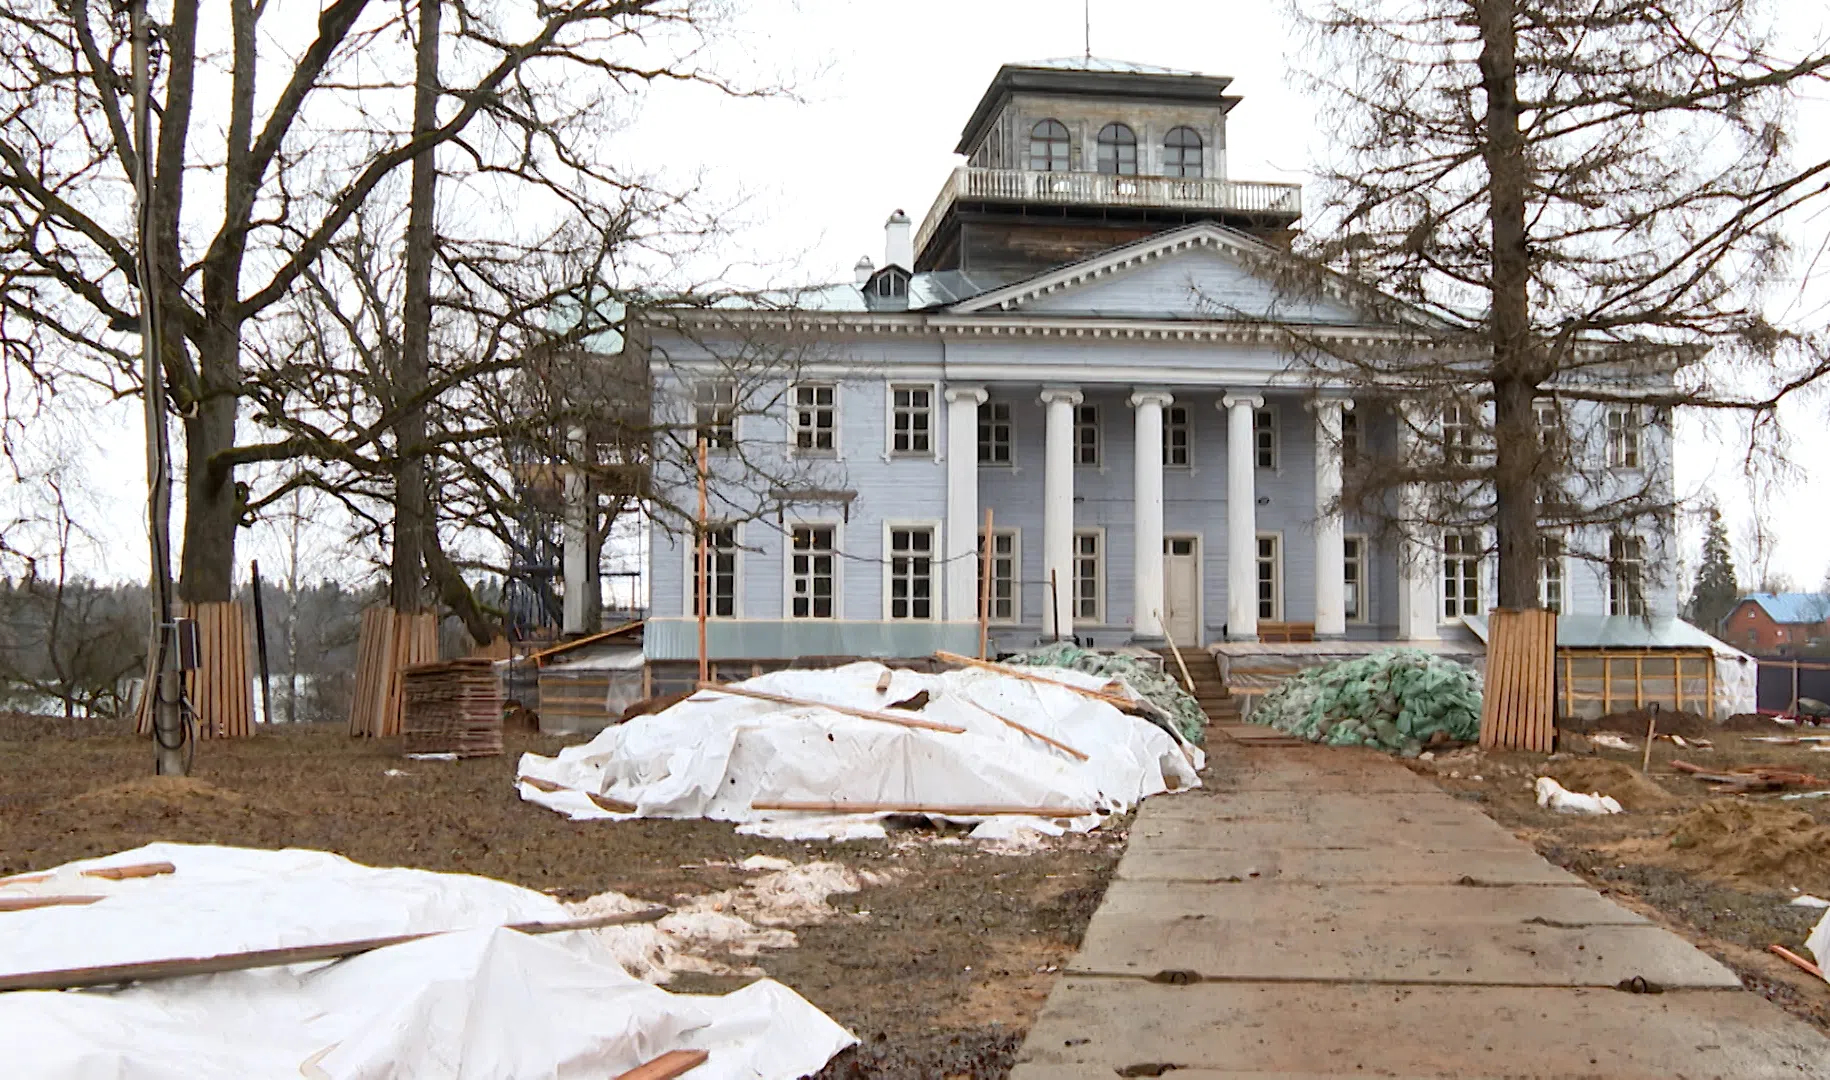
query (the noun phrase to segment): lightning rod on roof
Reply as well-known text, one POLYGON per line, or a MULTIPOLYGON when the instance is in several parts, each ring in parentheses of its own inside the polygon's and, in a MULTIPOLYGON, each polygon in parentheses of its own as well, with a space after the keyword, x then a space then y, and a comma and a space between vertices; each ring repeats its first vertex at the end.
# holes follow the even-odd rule
POLYGON ((1084 58, 1090 62, 1091 57, 1090 34, 1090 6, 1091 0, 1083 0, 1084 40, 1084 58))

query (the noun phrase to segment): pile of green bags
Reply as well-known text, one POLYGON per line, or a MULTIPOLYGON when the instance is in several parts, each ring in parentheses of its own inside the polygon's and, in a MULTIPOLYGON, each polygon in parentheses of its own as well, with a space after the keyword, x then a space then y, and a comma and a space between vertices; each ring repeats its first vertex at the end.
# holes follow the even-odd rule
POLYGON ((1339 746, 1368 746, 1414 758, 1439 731, 1452 740, 1471 741, 1478 739, 1482 696, 1480 678, 1473 670, 1445 657, 1411 649, 1397 649, 1315 667, 1290 678, 1263 696, 1250 719, 1310 741, 1339 746))
POLYGON ((1197 745, 1203 741, 1206 717, 1196 700, 1172 677, 1145 660, 1089 650, 1065 641, 1042 646, 1007 657, 1003 662, 1015 665, 1064 668, 1121 680, 1163 714, 1147 717, 1171 733, 1197 745))

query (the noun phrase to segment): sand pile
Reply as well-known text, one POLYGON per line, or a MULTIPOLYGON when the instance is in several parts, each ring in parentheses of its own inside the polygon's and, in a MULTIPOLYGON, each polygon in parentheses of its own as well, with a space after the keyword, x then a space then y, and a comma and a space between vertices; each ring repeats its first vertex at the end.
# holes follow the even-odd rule
POLYGON ((1570 790, 1585 793, 1593 792, 1613 797, 1626 811, 1655 810, 1670 807, 1678 802, 1677 798, 1633 768, 1620 762, 1596 758, 1574 758, 1549 762, 1542 771, 1570 790))
POLYGON ((1716 800, 1701 806, 1682 817, 1668 835, 1670 847, 1683 864, 1720 876, 1756 882, 1780 889, 1795 888, 1821 895, 1830 885, 1830 827, 1818 825, 1810 813, 1740 800, 1716 800))

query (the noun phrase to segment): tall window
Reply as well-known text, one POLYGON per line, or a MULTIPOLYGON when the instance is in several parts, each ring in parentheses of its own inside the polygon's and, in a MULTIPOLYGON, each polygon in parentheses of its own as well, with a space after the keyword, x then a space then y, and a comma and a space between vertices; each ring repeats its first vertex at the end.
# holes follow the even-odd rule
POLYGON ((836 617, 836 565, 835 526, 796 526, 792 531, 791 598, 791 613, 794 618, 830 619, 836 617))
POLYGON ((1617 534, 1610 537, 1609 564, 1609 614, 1615 616, 1644 617, 1647 613, 1643 587, 1644 543, 1642 538, 1617 534))
POLYGON ((1076 532, 1074 538, 1073 583, 1072 608, 1075 621, 1079 623, 1103 624, 1103 555, 1101 534, 1095 531, 1076 532))
POLYGON ((1138 170, 1136 137, 1132 129, 1122 123, 1112 123, 1101 129, 1097 137, 1097 171, 1104 174, 1127 175, 1137 175, 1138 170))
POLYGON ((1064 172, 1070 169, 1070 138, 1068 129, 1059 120, 1047 119, 1036 124, 1032 129, 1030 138, 1029 167, 1031 171, 1052 172, 1064 172))
POLYGON ((1630 407, 1608 409, 1606 416, 1607 462, 1610 468, 1636 469, 1640 467, 1641 446, 1640 441, 1640 425, 1637 410, 1630 407))
POLYGON ((890 531, 890 606, 889 617, 893 620, 928 620, 934 618, 934 530, 930 527, 893 527, 890 531))
MULTIPOLYGON (((734 526, 709 526, 706 533, 706 573, 708 604, 706 615, 713 618, 735 617, 735 599, 737 591, 737 549, 734 526)), ((690 615, 696 616, 699 610, 700 580, 699 552, 695 543, 691 552, 690 615)))
POLYGON ((1441 417, 1441 433, 1444 461, 1449 464, 1469 465, 1474 464, 1479 415, 1477 405, 1470 403, 1460 403, 1444 406, 1441 417))
POLYGON ((1350 621, 1363 621, 1367 618, 1366 595, 1367 569, 1367 554, 1366 539, 1358 536, 1348 536, 1343 539, 1344 564, 1343 568, 1345 611, 1345 618, 1350 621))
MULTIPOLYGON (((1020 617, 1019 582, 1019 534, 1017 530, 994 530, 992 542, 989 621, 996 623, 1015 623, 1020 617)), ((981 533, 978 544, 979 595, 983 595, 984 551, 984 538, 981 533)))
POLYGON ((1278 447, 1276 411, 1268 406, 1254 410, 1253 419, 1254 451, 1256 467, 1264 469, 1275 469, 1277 465, 1277 451, 1278 447))
POLYGON ((1443 537, 1444 607, 1445 619, 1452 620, 1458 617, 1480 615, 1481 541, 1478 533, 1445 533, 1443 537))
POLYGON ((1172 405, 1163 410, 1163 464, 1167 466, 1186 467, 1191 464, 1189 415, 1186 406, 1172 405))
POLYGON ((1081 465, 1097 466, 1100 462, 1100 437, 1098 407, 1091 404, 1076 405, 1074 413, 1075 423, 1074 439, 1075 463, 1081 465))
POLYGON ((831 384, 799 384, 794 387, 794 408, 795 448, 801 451, 833 451, 836 447, 836 387, 831 384))
POLYGON ((932 403, 933 391, 931 386, 894 386, 892 390, 892 452, 898 454, 928 454, 932 452, 932 403))
POLYGON ((1163 174, 1168 177, 1197 178, 1203 176, 1203 142, 1199 133, 1190 127, 1179 126, 1170 130, 1165 137, 1163 174))
POLYGON ((1340 433, 1343 461, 1352 462, 1358 460, 1363 451, 1362 432, 1358 410, 1344 410, 1341 416, 1341 428, 1340 433))
POLYGON ((1281 577, 1280 538, 1277 534, 1259 534, 1256 539, 1256 582, 1258 619, 1276 622, 1281 619, 1281 577))
POLYGON ((1012 463, 1012 430, 1011 405, 1007 402, 987 402, 978 405, 978 462, 982 464, 1003 465, 1012 463))
POLYGON ((1564 546, 1562 537, 1550 534, 1540 534, 1540 603, 1545 609, 1558 614, 1562 614, 1564 599, 1564 577, 1563 572, 1564 546))
POLYGON ((736 388, 735 382, 730 380, 710 380, 697 383, 694 388, 695 396, 694 424, 699 435, 705 438, 709 446, 715 449, 727 449, 735 446, 734 423, 736 388))

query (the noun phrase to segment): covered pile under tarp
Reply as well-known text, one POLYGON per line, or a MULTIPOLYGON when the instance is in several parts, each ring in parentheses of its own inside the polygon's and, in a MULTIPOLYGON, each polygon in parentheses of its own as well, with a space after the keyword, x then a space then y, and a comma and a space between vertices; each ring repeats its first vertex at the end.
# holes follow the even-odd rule
MULTIPOLYGON (((1070 642, 1056 642, 1015 654, 1004 661, 1009 664, 1069 669, 1123 681, 1138 695, 1156 706, 1161 713, 1151 719, 1186 741, 1198 744, 1203 741, 1207 718, 1197 701, 1178 681, 1152 662, 1135 657, 1089 650, 1070 642)), ((1207 663, 1213 662, 1203 655, 1200 660, 1207 663)))
POLYGON ((815 1071, 854 1039, 813 1006, 780 984, 764 979, 720 998, 669 994, 626 973, 592 931, 533 936, 502 928, 513 923, 566 921, 574 917, 558 901, 533 890, 473 876, 360 866, 334 854, 301 850, 267 851, 163 843, 61 867, 46 881, 0 882, 0 897, 62 895, 101 896, 98 902, 0 913, 0 975, 335 943, 429 931, 452 931, 337 961, 144 981, 120 990, 0 992, 0 1044, 6 1047, 5 1075, 47 1080, 248 1080, 265 1077, 520 1080, 604 1080, 677 1048, 709 1051, 693 1080, 792 1079, 815 1071), (173 872, 117 882, 84 874, 84 869, 168 861, 173 872))
POLYGON ((1482 699, 1480 677, 1471 669, 1445 657, 1412 649, 1397 649, 1313 667, 1291 677, 1261 698, 1250 719, 1314 742, 1340 746, 1366 746, 1415 757, 1437 733, 1457 741, 1478 740, 1482 699))
POLYGON ((524 754, 518 769, 521 797, 578 819, 648 817, 712 819, 739 822, 745 833, 790 838, 854 839, 885 836, 884 817, 903 812, 978 824, 973 835, 990 839, 1024 828, 1051 834, 1090 830, 1151 794, 1197 786, 1202 752, 1147 721, 1055 683, 1100 690, 1107 680, 1069 670, 1038 672, 1040 682, 976 668, 928 674, 863 662, 827 670, 784 670, 734 684, 730 688, 910 718, 962 731, 933 730, 851 715, 818 705, 788 705, 705 689, 657 714, 637 717, 553 758, 524 754))

